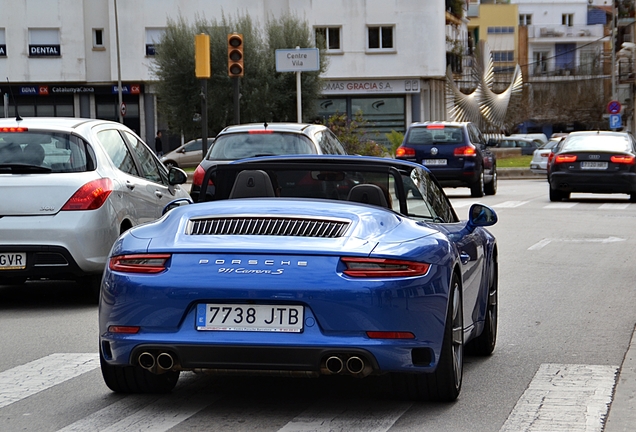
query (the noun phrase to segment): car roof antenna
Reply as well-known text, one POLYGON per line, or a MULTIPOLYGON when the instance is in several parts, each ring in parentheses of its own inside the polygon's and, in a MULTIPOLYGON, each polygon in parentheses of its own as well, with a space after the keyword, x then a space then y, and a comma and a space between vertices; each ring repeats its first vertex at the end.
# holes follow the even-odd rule
MULTIPOLYGON (((9 90, 15 107, 16 117, 16 121, 20 121, 23 120, 19 114, 18 109, 18 105, 14 97, 12 89, 10 85, 9 86, 9 90)), ((11 84, 10 83, 8 77, 7 78, 7 83, 11 84)))

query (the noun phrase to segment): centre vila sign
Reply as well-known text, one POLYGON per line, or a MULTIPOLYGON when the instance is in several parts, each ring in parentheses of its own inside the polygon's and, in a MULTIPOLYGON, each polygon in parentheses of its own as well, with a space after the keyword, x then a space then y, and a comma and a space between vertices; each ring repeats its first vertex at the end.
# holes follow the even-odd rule
POLYGON ((277 72, 295 72, 316 71, 320 70, 319 55, 319 50, 316 48, 306 48, 302 49, 298 48, 296 49, 278 49, 275 51, 276 69, 277 72))

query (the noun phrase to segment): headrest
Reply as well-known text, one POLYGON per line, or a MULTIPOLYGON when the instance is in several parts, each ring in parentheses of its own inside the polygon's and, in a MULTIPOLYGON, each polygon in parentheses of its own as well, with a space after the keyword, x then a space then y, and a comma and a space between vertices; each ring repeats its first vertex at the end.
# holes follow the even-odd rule
POLYGON ((262 197, 274 197, 275 195, 272 183, 270 177, 265 171, 259 170, 246 170, 240 172, 237 176, 229 196, 230 199, 237 198, 262 197))
POLYGON ((382 207, 389 208, 385 193, 382 188, 374 184, 361 184, 353 187, 350 191, 348 197, 348 201, 352 201, 357 202, 374 205, 382 207))

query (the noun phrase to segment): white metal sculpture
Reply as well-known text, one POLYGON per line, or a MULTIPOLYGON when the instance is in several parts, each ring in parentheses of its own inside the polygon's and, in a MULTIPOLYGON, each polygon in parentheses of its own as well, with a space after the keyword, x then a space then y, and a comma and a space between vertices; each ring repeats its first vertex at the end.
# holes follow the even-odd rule
POLYGON ((506 116, 512 97, 521 93, 523 82, 521 69, 517 63, 515 67, 511 83, 502 93, 496 93, 492 90, 494 79, 494 66, 490 49, 485 42, 481 40, 477 54, 477 66, 473 69, 474 79, 477 83, 476 89, 470 94, 463 93, 454 81, 453 75, 449 66, 447 70, 447 101, 449 117, 453 121, 469 121, 475 123, 485 132, 501 132, 504 128, 506 116))

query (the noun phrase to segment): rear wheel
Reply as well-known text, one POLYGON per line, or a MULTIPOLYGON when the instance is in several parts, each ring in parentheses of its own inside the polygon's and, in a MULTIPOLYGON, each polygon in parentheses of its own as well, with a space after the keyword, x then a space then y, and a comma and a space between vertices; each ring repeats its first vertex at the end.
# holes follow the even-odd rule
POLYGON ((178 168, 178 164, 174 161, 170 160, 168 160, 164 162, 164 166, 169 169, 173 167, 174 167, 178 168))
POLYGON ((486 195, 495 195, 497 191, 497 175, 496 166, 493 170, 493 176, 491 182, 487 183, 484 187, 484 191, 486 195))
POLYGON ((483 171, 482 171, 479 176, 479 177, 478 181, 474 183, 470 186, 471 192, 471 196, 474 197, 482 197, 485 195, 484 188, 484 176, 483 171))
POLYGON ((569 199, 570 195, 570 193, 566 192, 564 192, 550 188, 549 193, 549 195, 550 201, 554 202, 558 202, 560 201, 569 199))
POLYGON ((117 366, 109 365, 104 359, 100 348, 100 363, 102 375, 105 383, 112 391, 119 393, 165 393, 169 392, 175 387, 179 377, 179 371, 170 371, 160 374, 154 374, 138 366, 117 366))
POLYGON ((449 297, 449 303, 442 347, 436 370, 432 373, 422 374, 408 374, 398 373, 392 374, 394 390, 412 399, 445 402, 452 402, 457 398, 460 392, 463 378, 463 311, 461 287, 459 281, 459 277, 455 274, 451 281, 449 297))

